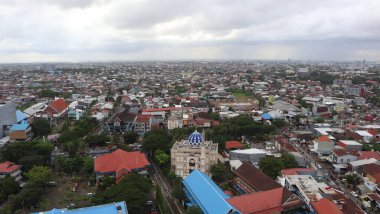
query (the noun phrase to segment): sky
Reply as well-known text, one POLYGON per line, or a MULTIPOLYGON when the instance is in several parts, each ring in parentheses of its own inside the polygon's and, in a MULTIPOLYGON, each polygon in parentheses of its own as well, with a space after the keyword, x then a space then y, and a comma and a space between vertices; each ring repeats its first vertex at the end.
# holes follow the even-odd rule
POLYGON ((363 60, 380 61, 380 1, 376 0, 174 0, 0 0, 0 63, 17 62, 35 62, 131 60, 175 60, 198 59, 259 59, 282 60, 292 59, 307 60, 363 60))

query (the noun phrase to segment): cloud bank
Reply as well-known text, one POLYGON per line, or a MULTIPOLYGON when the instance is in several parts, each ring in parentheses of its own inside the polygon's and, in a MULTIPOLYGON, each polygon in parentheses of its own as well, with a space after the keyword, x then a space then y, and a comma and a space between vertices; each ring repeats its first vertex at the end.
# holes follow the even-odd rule
POLYGON ((311 0, 307 1, 301 0, 278 1, 272 0, 235 0, 195 0, 191 1, 181 0, 66 0, 1 0, 0 5, 0 62, 68 61, 101 60, 143 60, 166 59, 273 59, 350 60, 380 60, 380 14, 378 10, 380 1, 372 0, 311 0))

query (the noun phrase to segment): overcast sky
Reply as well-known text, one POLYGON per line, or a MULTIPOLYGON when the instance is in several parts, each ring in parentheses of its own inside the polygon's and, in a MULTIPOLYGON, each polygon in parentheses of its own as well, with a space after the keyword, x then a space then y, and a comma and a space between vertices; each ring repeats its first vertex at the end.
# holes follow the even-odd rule
POLYGON ((0 62, 74 61, 97 60, 143 60, 166 59, 270 59, 339 60, 371 60, 380 61, 380 0, 226 0, 0 0, 0 62))

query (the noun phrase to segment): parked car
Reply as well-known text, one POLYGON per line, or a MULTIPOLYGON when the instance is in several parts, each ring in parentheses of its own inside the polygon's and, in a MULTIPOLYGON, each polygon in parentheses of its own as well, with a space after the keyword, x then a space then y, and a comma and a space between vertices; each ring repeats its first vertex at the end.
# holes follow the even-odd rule
POLYGON ((357 198, 358 196, 358 194, 354 191, 352 191, 351 194, 355 197, 357 198))
POLYGON ((91 197, 95 195, 95 193, 90 193, 92 192, 88 193, 87 192, 87 196, 91 197))

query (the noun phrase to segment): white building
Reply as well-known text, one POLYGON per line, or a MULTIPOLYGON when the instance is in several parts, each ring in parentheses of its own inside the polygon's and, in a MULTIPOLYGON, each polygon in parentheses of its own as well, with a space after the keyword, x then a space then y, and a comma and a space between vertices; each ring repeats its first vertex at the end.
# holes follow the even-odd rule
POLYGON ((177 141, 173 146, 171 150, 171 166, 176 175, 181 177, 185 177, 190 174, 193 170, 197 169, 211 177, 210 169, 212 165, 216 164, 218 160, 218 144, 214 143, 211 141, 204 141, 204 135, 196 131, 189 136, 187 140, 177 141))
POLYGON ((255 163, 257 164, 260 160, 262 158, 266 157, 267 153, 265 150, 253 148, 249 148, 251 149, 238 150, 230 151, 229 154, 229 159, 231 160, 250 161, 251 163, 255 163))

